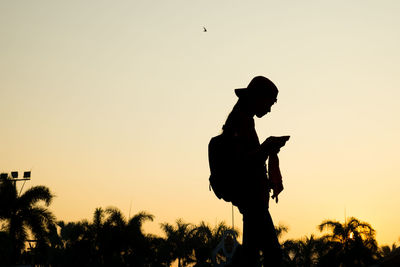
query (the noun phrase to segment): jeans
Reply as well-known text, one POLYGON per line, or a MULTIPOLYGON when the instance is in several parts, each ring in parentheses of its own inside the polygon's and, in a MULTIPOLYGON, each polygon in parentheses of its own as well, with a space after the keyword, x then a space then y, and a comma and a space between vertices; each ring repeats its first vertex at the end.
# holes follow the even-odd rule
POLYGON ((243 210, 243 258, 241 266, 259 266, 260 258, 260 251, 263 255, 263 267, 272 266, 280 266, 282 257, 282 253, 271 216, 267 208, 263 207, 258 208, 253 207, 243 210))

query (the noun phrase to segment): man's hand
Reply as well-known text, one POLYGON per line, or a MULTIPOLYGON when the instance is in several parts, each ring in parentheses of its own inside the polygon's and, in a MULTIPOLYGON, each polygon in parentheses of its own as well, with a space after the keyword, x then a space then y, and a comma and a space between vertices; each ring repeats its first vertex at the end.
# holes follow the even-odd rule
POLYGON ((273 193, 272 198, 273 200, 274 198, 277 204, 278 202, 278 196, 283 190, 284 189, 282 183, 278 183, 280 184, 276 184, 272 186, 273 193))
POLYGON ((284 146, 289 139, 291 137, 287 136, 283 136, 279 137, 272 136, 270 137, 269 137, 263 142, 261 146, 270 153, 278 154, 277 153, 281 150, 279 149, 284 146))

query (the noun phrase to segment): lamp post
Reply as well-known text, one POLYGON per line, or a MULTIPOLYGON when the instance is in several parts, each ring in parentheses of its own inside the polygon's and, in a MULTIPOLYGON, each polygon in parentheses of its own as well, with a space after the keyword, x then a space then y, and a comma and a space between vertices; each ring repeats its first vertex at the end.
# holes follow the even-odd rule
POLYGON ((11 180, 16 182, 17 181, 23 181, 30 180, 31 178, 31 171, 25 171, 23 175, 23 178, 18 178, 19 174, 18 171, 14 171, 12 172, 11 173, 11 178, 12 176, 11 180))
POLYGON ((0 175, 0 179, 8 179, 14 183, 15 189, 16 187, 16 183, 19 181, 24 181, 24 183, 20 190, 19 194, 21 193, 26 181, 31 180, 31 171, 24 171, 23 176, 22 178, 19 178, 19 172, 17 171, 12 171, 11 174, 11 178, 8 177, 10 177, 8 173, 1 173, 0 175))

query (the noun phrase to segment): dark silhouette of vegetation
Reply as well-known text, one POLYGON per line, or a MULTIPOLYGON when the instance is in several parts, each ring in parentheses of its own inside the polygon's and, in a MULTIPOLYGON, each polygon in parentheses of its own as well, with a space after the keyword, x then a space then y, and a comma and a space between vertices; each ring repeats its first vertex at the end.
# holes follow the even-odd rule
POLYGON ((15 185, 9 176, 5 179, 1 179, 0 184, 0 219, 3 223, 5 231, 1 237, 8 245, 7 249, 2 248, 1 251, 5 251, 9 252, 4 254, 1 262, 17 262, 22 260, 25 243, 30 235, 35 241, 38 251, 49 243, 49 226, 55 223, 55 217, 47 208, 51 203, 53 196, 48 188, 44 186, 36 186, 27 190, 20 196, 15 185), (45 206, 38 205, 42 201, 45 206))
POLYGON ((326 244, 329 244, 325 257, 330 264, 334 263, 338 264, 341 263, 345 266, 368 266, 374 263, 378 260, 378 246, 375 237, 375 231, 367 222, 362 222, 355 218, 351 218, 343 224, 337 221, 326 220, 319 225, 319 230, 322 231, 325 229, 331 230, 331 232, 321 238, 326 240, 326 244))
POLYGON ((289 266, 317 266, 319 258, 319 252, 321 248, 320 244, 320 240, 316 239, 312 234, 310 237, 306 237, 302 239, 296 241, 290 240, 284 242, 283 244, 284 258, 284 262, 289 266))
MULTIPOLYGON (((179 267, 190 266, 198 267, 213 266, 212 261, 213 252, 227 231, 232 229, 222 222, 213 227, 204 222, 195 225, 179 219, 173 224, 163 223, 159 226, 165 235, 162 237, 144 233, 142 227, 145 222, 154 220, 154 216, 146 212, 140 212, 127 219, 117 207, 96 208, 91 221, 67 222, 57 221, 47 208, 53 197, 49 189, 43 186, 32 187, 19 196, 11 179, 2 179, 0 183, 0 266, 19 264, 37 264, 55 266, 148 266, 156 267, 169 266, 175 262, 179 267), (36 242, 26 242, 32 239, 36 242), (45 206, 39 205, 41 201, 45 206)), ((375 231, 370 225, 355 218, 351 218, 344 223, 327 219, 317 227, 324 235, 318 238, 313 235, 297 240, 282 240, 283 235, 288 231, 288 227, 281 225, 274 227, 282 245, 283 259, 282 266, 368 266, 379 263, 383 266, 395 266, 390 264, 399 262, 400 251, 396 245, 379 247, 375 239, 375 231)))
POLYGON ((190 259, 189 259, 191 252, 190 243, 190 239, 191 233, 194 228, 194 226, 188 223, 183 222, 180 218, 176 222, 176 228, 172 225, 167 223, 161 224, 161 228, 165 233, 167 237, 166 240, 170 247, 170 252, 171 260, 178 259, 178 267, 185 266, 189 263, 190 259))

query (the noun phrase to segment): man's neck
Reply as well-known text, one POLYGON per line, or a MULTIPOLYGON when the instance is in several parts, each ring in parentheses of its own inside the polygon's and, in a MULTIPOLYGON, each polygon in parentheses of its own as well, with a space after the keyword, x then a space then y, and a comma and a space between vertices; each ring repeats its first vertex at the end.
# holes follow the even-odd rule
POLYGON ((255 116, 255 112, 251 109, 251 106, 247 103, 243 101, 239 101, 239 99, 237 103, 239 109, 238 109, 241 114, 246 117, 253 118, 255 116))

